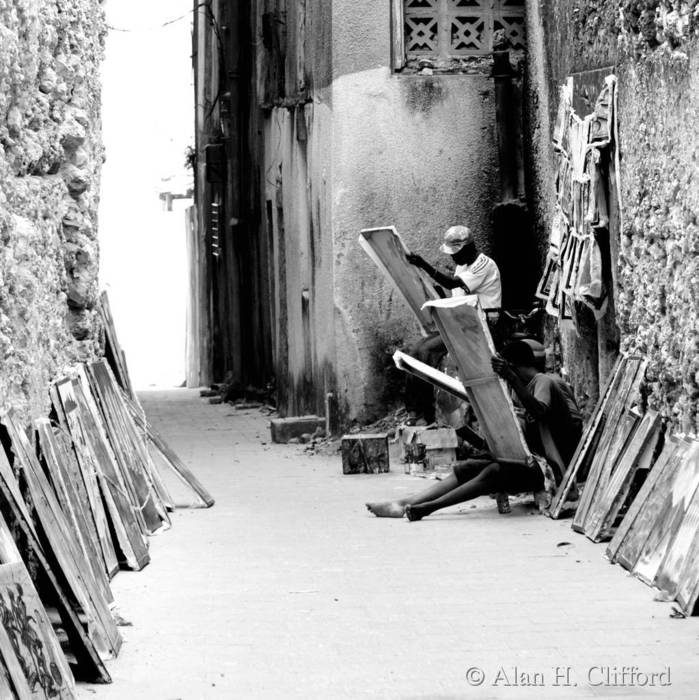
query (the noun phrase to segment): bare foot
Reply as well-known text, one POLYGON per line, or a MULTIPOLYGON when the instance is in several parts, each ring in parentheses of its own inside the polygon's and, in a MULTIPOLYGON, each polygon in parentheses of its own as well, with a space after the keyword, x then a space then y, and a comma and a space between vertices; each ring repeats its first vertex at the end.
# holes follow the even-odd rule
POLYGON ((378 517, 399 518, 403 517, 405 510, 405 506, 401 503, 397 501, 388 501, 390 502, 370 503, 365 503, 366 506, 369 511, 378 517))
POLYGON ((424 517, 430 514, 431 510, 430 512, 424 505, 405 505, 405 514, 409 521, 419 521, 424 517))

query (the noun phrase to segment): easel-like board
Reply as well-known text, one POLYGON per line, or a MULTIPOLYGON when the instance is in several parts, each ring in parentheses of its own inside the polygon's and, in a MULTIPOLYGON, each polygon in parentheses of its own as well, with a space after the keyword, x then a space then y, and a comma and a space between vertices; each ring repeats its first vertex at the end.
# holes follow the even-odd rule
POLYGON ((506 383, 492 370, 491 359, 495 354, 495 348, 483 313, 480 309, 476 295, 469 295, 425 303, 425 309, 430 311, 451 356, 459 370, 459 374, 477 418, 480 428, 490 451, 497 460, 508 462, 527 463, 531 456, 515 413, 506 383))
POLYGON ((436 328, 429 312, 423 309, 424 303, 440 298, 430 278, 420 269, 409 263, 406 256, 409 252, 402 239, 393 226, 384 228, 365 229, 360 232, 359 244, 395 287, 414 313, 425 333, 435 332, 436 328))
POLYGON ((696 464, 692 456, 695 446, 692 441, 682 440, 684 447, 673 474, 669 489, 659 501, 660 505, 633 570, 634 575, 649 585, 653 584, 666 554, 678 530, 699 485, 699 473, 696 469, 696 464))
POLYGON ((598 401, 589 423, 580 441, 565 473, 548 512, 549 516, 554 519, 559 518, 566 500, 576 480, 577 476, 589 462, 599 443, 607 409, 618 384, 622 370, 627 358, 619 358, 598 401))
POLYGON ((617 561, 629 570, 633 570, 640 558, 657 520, 663 510, 667 496, 671 489, 678 469, 683 460, 686 447, 681 440, 676 442, 675 448, 654 485, 641 509, 640 509, 627 538, 617 554, 617 561))
POLYGON ((46 583, 46 592, 56 606, 82 676, 86 679, 98 682, 112 682, 109 674, 94 645, 85 631, 63 587, 47 559, 41 546, 35 529, 25 516, 28 512, 25 502, 18 502, 16 495, 19 491, 13 474, 10 471, 13 484, 8 482, 4 474, 0 476, 0 494, 4 499, 10 513, 21 533, 26 539, 30 551, 46 583))
POLYGON ((74 439, 77 434, 85 447, 78 452, 78 460, 82 459, 81 468, 83 473, 92 472, 96 473, 101 492, 104 498, 118 545, 123 555, 126 566, 134 570, 141 570, 150 560, 145 539, 142 533, 136 514, 125 492, 125 488, 110 449, 99 426, 86 403, 81 384, 78 380, 61 382, 56 385, 68 421, 71 434, 74 439))
POLYGON ((393 356, 396 367, 440 389, 449 393, 454 396, 463 400, 469 400, 466 389, 461 381, 414 358, 401 351, 396 351, 393 356))
MULTIPOLYGON (((683 502, 676 506, 676 517, 683 510, 684 514, 676 529, 676 533, 668 547, 654 579, 654 585, 672 596, 676 595, 683 580, 682 576, 692 556, 694 540, 699 536, 699 488, 695 487, 693 496, 686 492, 683 502)), ((688 475, 699 476, 699 442, 694 440, 687 454, 686 459, 689 463, 688 468, 688 475)), ((666 527, 671 530, 675 526, 672 521, 666 527)), ((660 527, 665 527, 665 523, 659 523, 660 527)))
POLYGON ((145 415, 136 403, 130 401, 125 397, 126 403, 137 426, 145 432, 150 442, 165 462, 182 482, 194 492, 201 501, 201 507, 210 507, 214 505, 214 499, 184 463, 146 419, 145 415))
POLYGON ((106 352, 108 360, 113 368, 118 381, 120 385, 130 398, 135 399, 136 397, 130 377, 124 353, 119 343, 107 293, 103 291, 100 296, 99 312, 105 330, 106 342, 106 352))
POLYGON ((624 364, 618 389, 610 404, 604 428, 597 451, 593 458, 580 501, 571 527, 578 532, 584 532, 588 513, 598 493, 598 489, 606 486, 605 478, 614 467, 624 446, 632 431, 631 427, 624 417, 637 393, 645 372, 645 364, 638 358, 629 357, 624 364))
POLYGON ((23 563, 18 562, 0 565, 0 617, 4 620, 12 620, 12 625, 5 627, 3 636, 7 636, 18 662, 23 668, 31 669, 31 700, 73 700, 75 687, 72 674, 53 629, 35 588, 23 563))
POLYGON ((103 598, 110 605, 113 601, 113 596, 107 575, 96 529, 81 476, 77 470, 77 464, 69 465, 70 458, 57 438, 50 422, 47 418, 40 418, 35 421, 42 457, 62 511, 71 523, 72 530, 77 538, 77 543, 90 566, 91 571, 103 598))
POLYGON ((97 398, 106 433, 111 445, 134 508, 140 511, 148 534, 154 534, 170 523, 165 507, 159 499, 149 478, 148 464, 149 458, 146 445, 142 443, 140 436, 130 414, 125 406, 116 381, 106 362, 102 360, 91 364, 83 381, 83 387, 86 393, 91 388, 93 395, 97 398))
MULTIPOLYGON (((107 576, 111 579, 119 569, 117 557, 110 531, 107 515, 98 482, 98 474, 93 453, 79 415, 79 408, 76 402, 70 399, 72 392, 71 380, 66 378, 59 381, 51 387, 52 402, 62 428, 70 438, 77 467, 89 504, 95 526, 107 576), (61 392, 67 398, 64 405, 61 392)), ((75 486, 80 491, 80 485, 75 486)))
POLYGON ((55 565, 56 569, 61 572, 73 597, 87 617, 87 633, 103 658, 110 658, 118 654, 122 640, 106 603, 99 591, 99 587, 93 576, 83 553, 76 546, 76 534, 71 529, 51 487, 47 480, 23 429, 19 425, 12 411, 5 416, 4 422, 10 436, 17 463, 20 467, 28 486, 31 497, 47 546, 44 550, 55 565))
MULTIPOLYGON (((595 482, 586 481, 584 494, 588 493, 590 497, 587 502, 581 501, 581 519, 573 522, 573 529, 586 534, 596 529, 599 524, 597 515, 599 502, 606 491, 612 473, 616 471, 617 465, 632 442, 640 420, 638 414, 634 412, 626 412, 621 416, 610 445, 606 453, 604 462, 600 462, 599 468, 594 471, 595 482), (586 516, 582 520, 582 510, 587 507, 586 516)), ((600 446, 605 446, 603 441, 600 446)), ((593 461, 593 467, 597 466, 593 461)))
POLYGON ((652 456, 660 433, 660 419, 657 411, 649 410, 643 417, 639 426, 626 450, 621 457, 610 479, 606 489, 595 505, 594 511, 589 516, 585 534, 596 542, 611 538, 615 521, 628 496, 630 486, 637 469, 643 461, 648 461, 652 456))
POLYGON ((630 536, 636 521, 649 498, 662 476, 677 446, 677 442, 666 436, 662 452, 650 470, 645 480, 616 531, 606 551, 606 555, 612 563, 619 561, 620 554, 623 556, 627 540, 630 536))

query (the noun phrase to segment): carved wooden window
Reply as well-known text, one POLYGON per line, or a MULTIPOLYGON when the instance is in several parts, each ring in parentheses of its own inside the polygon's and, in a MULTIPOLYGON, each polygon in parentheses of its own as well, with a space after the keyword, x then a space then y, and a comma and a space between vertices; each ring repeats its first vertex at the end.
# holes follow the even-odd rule
MULTIPOLYGON (((404 60, 426 58, 450 60, 471 56, 481 56, 491 52, 494 31, 503 30, 512 49, 524 49, 525 44, 524 27, 525 0, 398 0, 394 5, 395 22, 402 22, 402 41, 394 41, 394 49, 402 49, 404 55, 394 58, 396 67, 402 65, 404 60)), ((397 34, 399 25, 393 24, 397 34)))

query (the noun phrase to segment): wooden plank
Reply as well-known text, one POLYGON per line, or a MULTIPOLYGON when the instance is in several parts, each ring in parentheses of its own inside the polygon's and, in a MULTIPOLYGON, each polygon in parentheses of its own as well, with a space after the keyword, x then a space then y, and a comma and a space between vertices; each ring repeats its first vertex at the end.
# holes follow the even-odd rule
POLYGON ((71 434, 75 439, 78 435, 83 449, 77 452, 83 473, 88 472, 96 473, 98 482, 116 538, 116 543, 121 551, 125 565, 134 570, 141 570, 150 560, 145 539, 142 534, 136 513, 132 507, 110 449, 103 436, 86 403, 81 384, 78 380, 56 384, 67 417, 71 434), (76 408, 69 412, 68 408, 76 408))
POLYGON ((603 498, 612 476, 616 472, 617 466, 633 440, 641 418, 638 413, 632 411, 624 414, 621 418, 615 437, 604 464, 602 465, 585 521, 582 526, 584 534, 590 536, 591 531, 596 531, 603 516, 602 508, 600 502, 603 498))
POLYGON ((635 576, 649 585, 653 585, 665 557, 699 485, 699 471, 696 467, 696 461, 692 456, 695 449, 694 442, 686 439, 682 441, 683 448, 680 454, 676 455, 677 465, 674 474, 656 517, 652 521, 650 530, 633 570, 635 576))
POLYGON ((409 373, 452 395, 465 401, 469 400, 468 394, 465 386, 460 380, 436 369, 427 364, 420 361, 401 351, 396 351, 392 357, 397 368, 409 373))
POLYGON ((633 479, 637 469, 649 452, 651 456, 655 449, 660 430, 660 418, 658 412, 651 409, 643 417, 640 424, 627 448, 622 455, 616 468, 592 514, 586 527, 586 535, 596 542, 611 538, 616 519, 626 500, 633 479))
POLYGON ((521 463, 527 463, 531 456, 515 413, 507 384, 492 370, 491 361, 495 349, 484 314, 478 304, 477 295, 469 295, 427 302, 425 306, 431 313, 450 354, 456 365, 490 452, 498 460, 521 463))
POLYGON ((4 629, 19 664, 24 669, 33 700, 72 700, 76 697, 73 676, 33 583, 23 563, 19 562, 0 565, 0 615, 4 622, 4 629))
POLYGON ((134 508, 140 512, 148 534, 154 534, 171 524, 165 507, 159 499, 151 482, 148 467, 149 457, 146 445, 142 441, 134 422, 124 403, 113 373, 105 361, 101 360, 90 365, 83 380, 83 388, 86 394, 90 389, 98 400, 105 431, 111 445, 134 508))
MULTIPOLYGON (((606 551, 606 555, 612 563, 617 562, 621 553, 622 557, 626 544, 627 538, 631 535, 634 524, 663 474, 678 444, 668 436, 665 440, 662 451, 655 464, 651 466, 649 473, 615 533, 606 551)), ((631 565, 635 564, 635 560, 631 565)))
POLYGON ((693 615, 699 599, 699 493, 695 493, 694 499, 685 519, 686 529, 693 532, 693 539, 687 553, 681 573, 678 577, 675 597, 685 615, 693 615))
POLYGON ((131 398, 135 399, 136 397, 129 375, 124 353, 119 343, 108 297, 107 292, 103 291, 100 296, 99 311, 100 315, 105 331, 105 348, 106 356, 116 375, 120 385, 131 398))
POLYGON ((640 511, 626 541, 618 553, 617 559, 626 569, 633 570, 641 557, 658 518, 664 508, 667 495, 670 490, 675 479, 677 470, 683 459, 685 448, 684 444, 679 440, 661 475, 640 511))
POLYGON ((405 51, 404 18, 404 0, 391 0, 391 16, 392 60, 393 70, 400 70, 404 67, 406 59, 405 51))
POLYGON ((56 606, 82 676, 87 680, 98 682, 112 682, 109 674, 93 643, 88 636, 68 597, 63 583, 59 581, 41 546, 36 530, 26 517, 28 510, 25 504, 21 505, 17 500, 18 489, 14 475, 10 473, 12 484, 8 483, 5 473, 0 475, 0 492, 11 515, 21 534, 26 540, 28 548, 28 557, 32 558, 45 583, 45 593, 50 603, 56 606))
MULTIPOLYGON (((70 397, 72 390, 71 380, 66 378, 54 384, 51 388, 52 403, 64 430, 70 437, 78 470, 89 504, 105 566, 105 571, 110 579, 120 569, 111 535, 104 503, 101 496, 99 487, 96 460, 89 444, 87 436, 79 414, 79 407, 70 397), (65 405, 61 398, 62 391, 66 397, 65 405)), ((76 479, 76 488, 80 493, 80 480, 76 479)))
POLYGON ((609 409, 604 430, 600 440, 599 446, 591 464, 590 469, 572 525, 573 529, 579 532, 584 532, 586 519, 590 508, 595 499, 601 481, 615 463, 623 444, 626 425, 622 419, 626 411, 630 408, 629 404, 635 397, 645 372, 645 365, 639 358, 629 357, 624 365, 623 374, 618 391, 609 409))
POLYGON ((136 404, 127 400, 127 405, 137 426, 145 431, 151 444, 157 451, 167 465, 172 469, 179 479, 193 491, 201 501, 203 507, 210 507, 214 505, 215 501, 211 495, 167 443, 147 420, 145 415, 136 404))
POLYGON ((626 361, 626 357, 620 357, 615 366, 604 389, 601 394, 590 420, 565 473, 548 512, 549 516, 555 519, 559 518, 566 500, 576 480, 577 475, 588 461, 597 446, 604 423, 606 411, 622 373, 622 369, 626 361))
POLYGON ((35 700, 28 683, 5 625, 0 625, 0 697, 4 700, 35 700))
MULTIPOLYGON (((693 494, 685 493, 683 500, 676 508, 676 516, 681 516, 681 520, 676 529, 676 534, 667 548, 666 553, 659 567, 653 583, 657 587, 673 597, 677 595, 688 560, 692 553, 694 541, 699 533, 699 488, 695 487, 693 494)), ((693 440, 686 456, 688 473, 694 476, 695 482, 699 476, 699 441, 693 440)), ((676 524, 671 521, 667 529, 672 529, 676 524)))
POLYGON ((19 467, 28 487, 39 524, 44 533, 45 553, 55 566, 55 570, 62 573, 71 596, 80 606, 75 612, 83 611, 87 617, 86 629, 89 637, 102 657, 109 658, 118 654, 122 641, 106 602, 101 596, 98 585, 83 554, 76 545, 76 535, 72 531, 23 429, 19 425, 12 409, 5 416, 4 423, 9 433, 16 459, 15 465, 19 467))
POLYGON ((429 311, 423 308, 424 303, 440 298, 431 279, 424 271, 409 263, 406 256, 410 252, 394 227, 379 228, 362 230, 359 237, 359 244, 394 286, 414 313, 425 334, 436 331, 436 327, 429 311))
POLYGON ((89 564, 94 578, 105 601, 110 605, 114 601, 108 578, 98 535, 82 480, 75 462, 69 467, 69 457, 61 442, 57 439, 50 421, 46 418, 40 418, 35 421, 42 457, 61 509, 69 520, 77 543, 89 564))

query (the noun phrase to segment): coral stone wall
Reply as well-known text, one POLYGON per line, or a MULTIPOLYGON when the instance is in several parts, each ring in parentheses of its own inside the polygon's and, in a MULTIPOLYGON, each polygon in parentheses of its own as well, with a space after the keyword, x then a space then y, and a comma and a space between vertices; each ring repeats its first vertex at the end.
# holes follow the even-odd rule
POLYGON ((100 169, 103 157, 100 135, 100 97, 99 74, 105 28, 100 0, 0 0, 0 408, 16 407, 25 418, 44 412, 48 405, 48 383, 69 363, 95 356, 98 346, 96 315, 98 259, 96 221, 100 169))
POLYGON ((551 114, 557 103, 556 89, 568 74, 613 65, 619 80, 619 138, 621 153, 621 201, 622 223, 616 271, 616 303, 622 350, 640 353, 649 360, 649 404, 661 410, 676 428, 686 431, 699 431, 699 229, 696 222, 699 203, 699 133, 696 128, 699 106, 699 0, 626 0, 601 4, 595 0, 533 0, 528 5, 529 14, 531 135, 535 198, 542 235, 547 232, 554 189, 549 159, 551 114))

